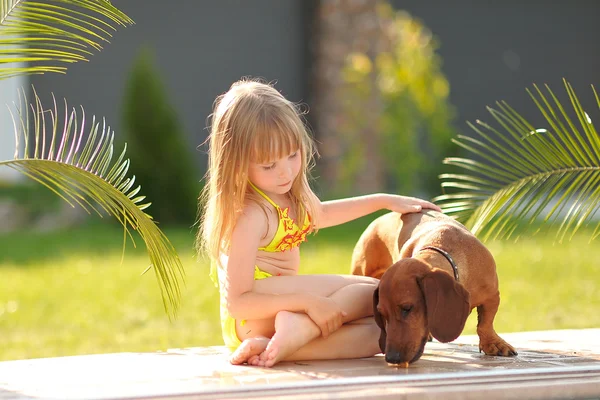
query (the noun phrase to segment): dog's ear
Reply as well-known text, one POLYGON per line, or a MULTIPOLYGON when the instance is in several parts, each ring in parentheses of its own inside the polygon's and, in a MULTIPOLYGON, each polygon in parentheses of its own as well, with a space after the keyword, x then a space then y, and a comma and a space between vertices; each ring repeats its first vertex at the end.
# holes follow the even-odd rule
POLYGON ((467 319, 470 312, 469 293, 461 284, 455 281, 453 277, 441 270, 435 270, 426 274, 419 280, 419 284, 424 295, 427 309, 427 318, 430 331, 432 336, 442 343, 450 342, 454 340, 461 334, 467 319))
POLYGON ((385 354, 385 349, 387 337, 385 328, 385 324, 381 315, 377 308, 379 301, 379 287, 377 287, 373 294, 373 313, 376 324, 379 326, 381 331, 379 341, 379 345, 381 352, 385 354))

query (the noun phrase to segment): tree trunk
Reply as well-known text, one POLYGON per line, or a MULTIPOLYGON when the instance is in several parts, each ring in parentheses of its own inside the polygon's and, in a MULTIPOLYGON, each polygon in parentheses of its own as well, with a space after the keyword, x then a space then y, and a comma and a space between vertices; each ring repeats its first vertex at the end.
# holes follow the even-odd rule
POLYGON ((345 84, 342 74, 348 56, 355 52, 367 54, 373 66, 370 75, 370 95, 363 100, 364 106, 359 108, 366 114, 360 117, 366 119, 365 128, 353 135, 363 146, 365 158, 358 173, 349 189, 355 194, 379 191, 384 189, 384 173, 382 160, 379 154, 379 118, 382 112, 382 103, 376 83, 375 57, 386 44, 377 11, 378 0, 319 0, 316 8, 315 23, 315 33, 313 37, 313 57, 311 115, 321 157, 319 161, 320 182, 326 193, 335 193, 340 191, 340 181, 344 150, 351 138, 343 134, 341 128, 348 119, 343 105, 345 84))

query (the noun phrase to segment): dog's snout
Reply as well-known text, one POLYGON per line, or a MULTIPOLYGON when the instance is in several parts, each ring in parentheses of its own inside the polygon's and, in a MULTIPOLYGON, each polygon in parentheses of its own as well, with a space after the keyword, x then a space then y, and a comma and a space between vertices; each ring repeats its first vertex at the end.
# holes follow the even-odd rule
POLYGON ((385 361, 389 364, 402 364, 408 361, 399 351, 395 350, 390 350, 392 351, 386 351, 385 356, 385 361))

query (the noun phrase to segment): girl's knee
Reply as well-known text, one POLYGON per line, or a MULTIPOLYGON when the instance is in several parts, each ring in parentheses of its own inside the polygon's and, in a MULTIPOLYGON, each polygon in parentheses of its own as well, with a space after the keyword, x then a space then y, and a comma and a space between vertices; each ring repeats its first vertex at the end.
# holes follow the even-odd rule
POLYGON ((363 283, 363 284, 367 285, 374 290, 374 289, 378 287, 380 281, 378 279, 370 277, 364 277, 367 278, 363 283))
POLYGON ((378 286, 379 282, 380 282, 379 279, 373 278, 374 277, 364 276, 364 283, 366 283, 374 286, 378 286))

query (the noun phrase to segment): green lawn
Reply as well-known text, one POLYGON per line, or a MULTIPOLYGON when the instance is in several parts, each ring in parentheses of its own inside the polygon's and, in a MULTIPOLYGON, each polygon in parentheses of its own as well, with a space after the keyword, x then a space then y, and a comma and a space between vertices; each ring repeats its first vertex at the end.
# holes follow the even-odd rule
MULTIPOLYGON (((96 224, 68 231, 39 234, 26 232, 0 236, 0 360, 128 351, 153 351, 171 348, 221 344, 218 314, 218 292, 209 279, 207 264, 196 261, 193 249, 194 232, 190 229, 166 230, 167 235, 176 247, 186 270, 186 285, 183 289, 181 309, 177 319, 170 323, 163 310, 157 284, 152 273, 139 276, 149 262, 140 242, 136 250, 128 243, 125 260, 121 265, 122 230, 109 223, 96 224)), ((588 234, 584 233, 569 243, 553 245, 554 236, 540 236, 516 242, 493 242, 487 243, 497 260, 501 288, 502 301, 495 328, 500 332, 570 328, 600 327, 600 266, 597 261, 600 257, 598 242, 588 243, 588 234)), ((345 226, 323 230, 303 245, 303 273, 348 273, 353 244, 372 217, 345 226)), ((465 333, 473 333, 476 320, 474 312, 468 321, 465 333)))

